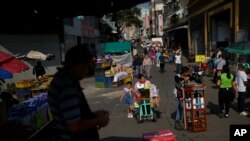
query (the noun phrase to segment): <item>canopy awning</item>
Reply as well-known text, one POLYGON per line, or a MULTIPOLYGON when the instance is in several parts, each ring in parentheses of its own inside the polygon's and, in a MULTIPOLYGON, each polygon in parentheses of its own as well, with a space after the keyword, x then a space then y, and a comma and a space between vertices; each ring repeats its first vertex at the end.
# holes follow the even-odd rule
POLYGON ((132 44, 131 42, 112 42, 110 43, 106 43, 102 44, 103 48, 105 53, 118 53, 131 52, 132 44))
POLYGON ((177 28, 166 29, 167 32, 173 31, 174 30, 181 29, 185 28, 183 29, 188 29, 188 25, 182 25, 184 26, 175 27, 177 28))
POLYGON ((20 60, 17 59, 13 56, 0 51, 0 59, 1 57, 0 65, 0 69, 2 69, 11 73, 19 73, 21 72, 29 69, 29 66, 24 63, 20 60))

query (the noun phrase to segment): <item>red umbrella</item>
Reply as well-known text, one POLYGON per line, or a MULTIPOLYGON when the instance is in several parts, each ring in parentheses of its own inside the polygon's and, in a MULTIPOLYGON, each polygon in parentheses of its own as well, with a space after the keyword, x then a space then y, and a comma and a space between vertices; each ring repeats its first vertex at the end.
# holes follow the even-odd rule
POLYGON ((9 72, 14 73, 19 73, 21 72, 29 69, 29 66, 24 63, 21 61, 17 59, 13 56, 0 51, 0 68, 1 68, 9 72))
POLYGON ((13 59, 15 57, 9 54, 7 54, 5 53, 0 51, 0 65, 3 64, 3 63, 8 61, 9 60, 13 59))

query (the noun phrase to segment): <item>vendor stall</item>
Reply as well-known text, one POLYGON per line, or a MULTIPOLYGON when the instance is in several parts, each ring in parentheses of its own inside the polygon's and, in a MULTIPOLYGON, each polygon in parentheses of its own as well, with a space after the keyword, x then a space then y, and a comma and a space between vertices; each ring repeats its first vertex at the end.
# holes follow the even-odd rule
MULTIPOLYGON (((6 134, 5 137, 6 138, 11 141, 19 140, 20 141, 25 141, 29 138, 30 138, 39 132, 45 127, 52 121, 52 115, 51 115, 47 101, 48 99, 47 94, 47 90, 50 83, 52 79, 52 76, 44 76, 44 77, 37 79, 30 79, 22 80, 16 83, 16 93, 12 95, 18 100, 18 103, 13 105, 9 108, 7 110, 7 122, 0 128, 2 129, 0 134, 6 133, 10 133, 11 135, 6 134), (13 130, 13 129, 17 129, 18 130, 13 130)), ((1 141, 1 137, 0 135, 0 139, 1 141)))
POLYGON ((113 42, 111 43, 106 43, 102 44, 102 47, 105 53, 105 56, 99 56, 96 63, 97 63, 96 68, 95 77, 96 87, 104 87, 108 88, 112 86, 116 87, 120 86, 129 81, 132 81, 133 72, 132 63, 132 58, 131 49, 132 45, 131 42, 113 42))

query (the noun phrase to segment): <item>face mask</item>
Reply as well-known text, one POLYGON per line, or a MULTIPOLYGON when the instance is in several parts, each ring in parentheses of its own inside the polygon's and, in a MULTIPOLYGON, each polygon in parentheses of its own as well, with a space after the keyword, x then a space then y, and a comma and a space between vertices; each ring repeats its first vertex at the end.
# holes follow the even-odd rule
POLYGON ((145 83, 145 80, 140 80, 141 83, 145 83))

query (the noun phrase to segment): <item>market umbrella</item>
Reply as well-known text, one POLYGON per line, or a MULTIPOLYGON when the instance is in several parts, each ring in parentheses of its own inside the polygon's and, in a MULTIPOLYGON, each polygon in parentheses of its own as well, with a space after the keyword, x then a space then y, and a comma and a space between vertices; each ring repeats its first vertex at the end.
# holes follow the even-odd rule
POLYGON ((5 79, 11 79, 13 76, 13 74, 5 70, 0 68, 0 78, 5 79))
POLYGON ((56 56, 53 54, 45 54, 39 51, 35 51, 31 50, 31 51, 27 53, 26 58, 33 60, 38 60, 42 61, 47 60, 51 60, 56 56))
MULTIPOLYGON (((231 45, 225 48, 226 51, 230 53, 239 55, 243 55, 245 56, 244 58, 246 59, 246 55, 250 55, 250 42, 248 41, 241 41, 243 42, 239 42, 231 45)), ((250 66, 249 65, 248 63, 244 63, 242 64, 246 65, 250 66)), ((238 68, 238 61, 237 63, 237 70, 238 68)))
POLYGON ((9 60, 11 60, 14 56, 11 55, 3 52, 1 50, 0 52, 0 64, 1 64, 8 61, 9 60))
POLYGON ((239 42, 229 46, 225 48, 226 51, 230 53, 242 55, 250 55, 250 42, 248 41, 242 41, 244 42, 239 42))
POLYGON ((38 51, 35 51, 31 50, 27 55, 26 57, 30 59, 39 60, 46 60, 47 57, 48 56, 43 53, 38 51))
POLYGON ((2 69, 10 73, 19 73, 21 72, 29 69, 29 66, 24 63, 20 60, 16 59, 16 57, 6 53, 0 51, 0 69, 2 69))

